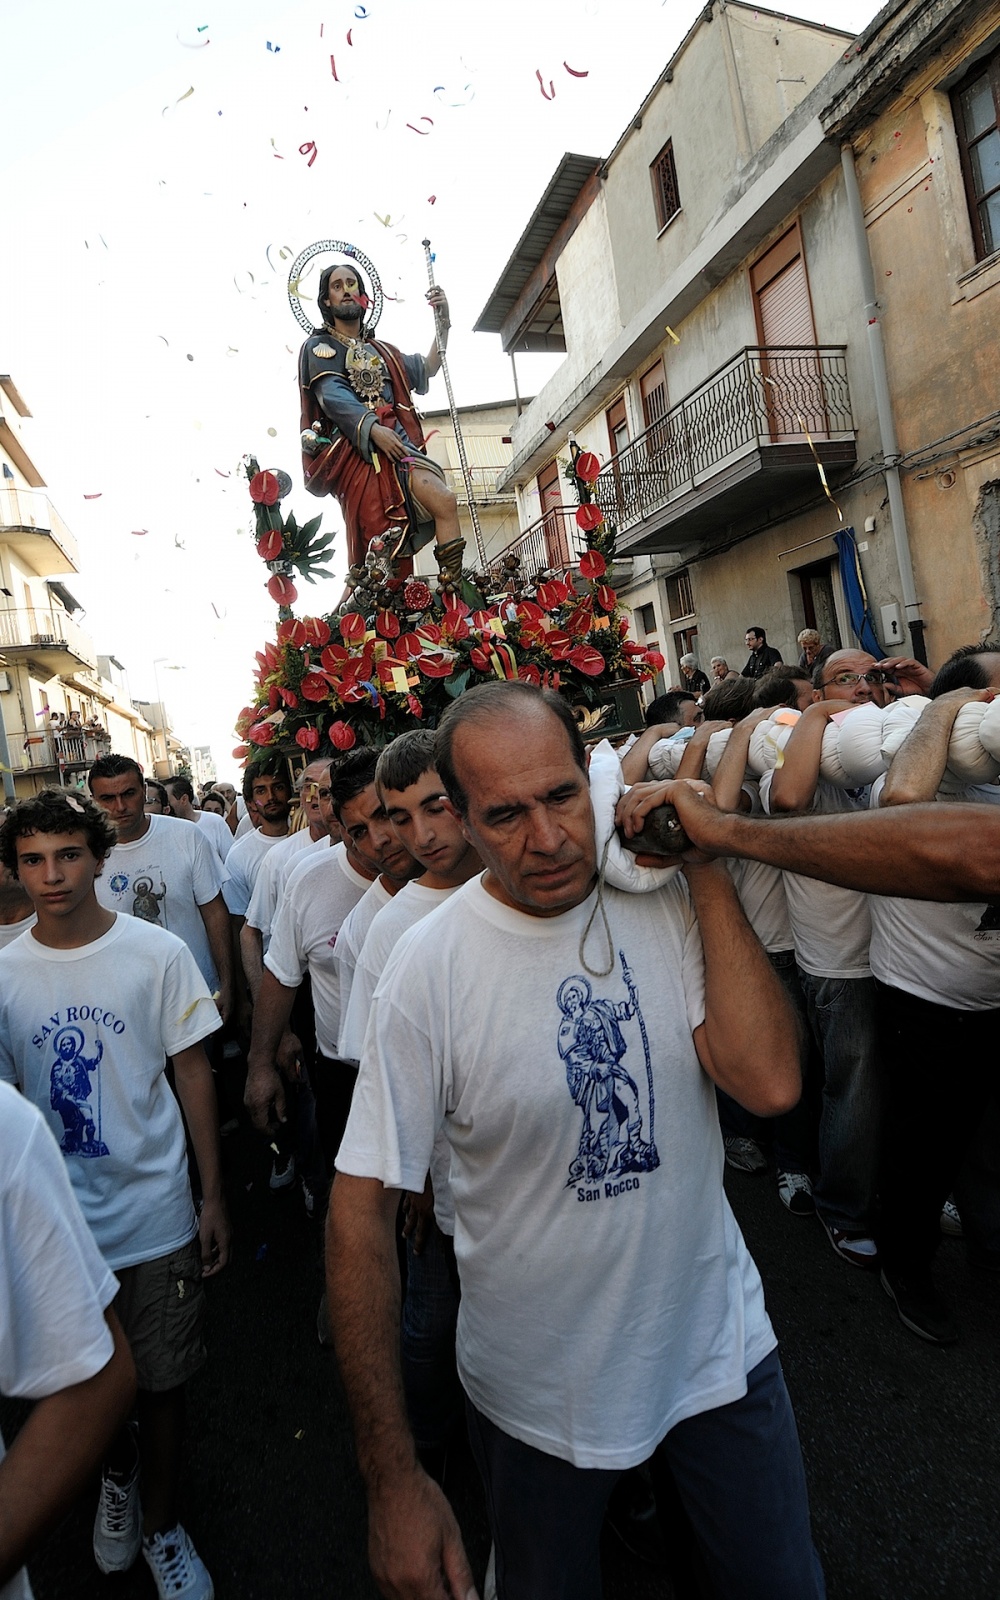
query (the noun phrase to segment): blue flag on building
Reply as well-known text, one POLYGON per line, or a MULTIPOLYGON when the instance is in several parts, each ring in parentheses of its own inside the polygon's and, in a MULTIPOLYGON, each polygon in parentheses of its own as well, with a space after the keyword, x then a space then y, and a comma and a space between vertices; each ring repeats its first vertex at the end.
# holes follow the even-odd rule
POLYGON ((838 551, 840 573, 852 627, 861 649, 872 655, 877 660, 881 660, 884 653, 877 637, 864 583, 853 526, 836 531, 834 536, 838 551))

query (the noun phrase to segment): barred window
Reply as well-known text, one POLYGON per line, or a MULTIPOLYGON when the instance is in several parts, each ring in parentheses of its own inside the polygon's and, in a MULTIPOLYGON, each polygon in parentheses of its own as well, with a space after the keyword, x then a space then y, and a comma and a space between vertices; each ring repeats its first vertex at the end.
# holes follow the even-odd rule
POLYGON ((979 65, 953 94, 956 126, 977 258, 981 259, 1000 249, 1000 97, 1000 51, 979 65))
POLYGON ((658 229, 662 229, 681 209, 678 182, 671 139, 666 144, 650 167, 658 229))
POLYGON ((668 577, 666 583, 669 615, 672 621, 695 613, 690 575, 687 569, 682 570, 668 577))

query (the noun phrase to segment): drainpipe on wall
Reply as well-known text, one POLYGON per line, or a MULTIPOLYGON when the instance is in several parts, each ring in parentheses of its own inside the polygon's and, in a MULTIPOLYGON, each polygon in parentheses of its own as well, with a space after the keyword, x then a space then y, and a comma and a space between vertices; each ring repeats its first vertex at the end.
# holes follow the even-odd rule
POLYGON ((0 703, 0 762, 3 768, 2 775, 4 804, 13 805, 16 799, 16 794, 11 767, 2 703, 0 703))
POLYGON ((842 165, 859 269, 862 281, 881 450, 883 455, 891 522, 905 612, 915 659, 926 666, 927 658, 923 623, 914 579, 898 463, 900 456, 893 415, 876 289, 852 144, 848 141, 841 146, 842 165))

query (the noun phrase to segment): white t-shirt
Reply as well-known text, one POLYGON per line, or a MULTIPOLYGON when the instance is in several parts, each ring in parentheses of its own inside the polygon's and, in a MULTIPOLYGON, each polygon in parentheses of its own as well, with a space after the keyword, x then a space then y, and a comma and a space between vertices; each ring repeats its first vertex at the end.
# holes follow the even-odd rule
POLYGON ((196 826, 179 819, 151 814, 146 834, 134 842, 114 845, 95 884, 96 895, 103 907, 164 928, 178 936, 188 946, 211 993, 219 987, 219 981, 200 908, 216 897, 222 888, 226 870, 206 838, 196 826))
MULTIPOLYGON (((254 831, 254 825, 250 816, 246 811, 244 806, 242 813, 238 810, 237 814, 239 819, 237 825, 234 836, 234 842, 244 837, 249 833, 254 831)), ((237 801, 238 807, 243 802, 237 801)))
MULTIPOLYGON (((110 1361, 115 1347, 103 1313, 118 1291, 118 1282, 103 1261, 72 1194, 64 1162, 38 1111, 10 1086, 0 1082, 0 1393, 11 1398, 38 1400, 95 1377, 110 1361)), ((0 1600, 32 1600, 26 1571, 22 1569, 0 1589, 0 1600)), ((6 1453, 0 1437, 0 1461, 6 1453)))
POLYGON ((118 915, 110 931, 86 946, 55 950, 30 935, 0 951, 0 1079, 17 1084, 42 1113, 59 1141, 77 1201, 108 1265, 115 1269, 162 1256, 186 1243, 196 1232, 181 1111, 165 1076, 165 1059, 204 1039, 222 1025, 216 1008, 188 949, 179 939, 136 918, 118 915))
MULTIPOLYGON (((941 1006, 963 1011, 1000 1010, 1000 910, 985 903, 942 903, 872 895, 869 900, 872 927, 871 969, 880 981, 941 1006)), ((958 803, 1000 804, 1000 786, 969 786, 954 793, 937 795, 938 805, 958 803)), ((881 777, 872 788, 871 805, 878 807, 885 779, 881 777)))
MULTIPOLYGON (((346 1060, 360 1059, 375 990, 391 954, 402 935, 440 906, 456 892, 454 888, 436 889, 426 887, 418 880, 407 883, 375 916, 362 946, 355 968, 347 1010, 340 1032, 340 1050, 346 1060)), ((436 1137, 430 1167, 435 1218, 440 1229, 450 1237, 454 1234, 454 1206, 450 1184, 450 1146, 442 1129, 436 1137)))
POLYGON ((307 858, 291 877, 275 917, 271 939, 263 965, 287 988, 298 987, 308 969, 310 974, 317 1046, 327 1059, 336 1059, 340 1018, 338 967, 339 934, 344 921, 371 885, 369 880, 356 871, 348 859, 344 843, 338 843, 333 849, 307 858))
MULTIPOLYGON (((787 905, 798 965, 808 974, 818 977, 841 978, 870 977, 869 946, 871 927, 867 897, 862 893, 786 871, 784 875, 787 905)), ((808 814, 837 814, 866 808, 869 791, 845 791, 821 779, 818 783, 808 814)), ((769 799, 774 769, 760 779, 760 798, 766 812, 770 813, 769 799)))
POLYGON ((279 845, 288 841, 289 835, 265 835, 258 829, 251 829, 241 838, 238 833, 226 861, 226 868, 229 875, 223 889, 226 904, 231 914, 237 916, 245 916, 249 906, 256 878, 265 854, 279 845))
POLYGON ((204 831, 210 843, 224 864, 234 841, 234 837, 224 818, 213 812, 197 810, 195 814, 195 821, 204 831))
POLYGON ((263 933, 265 950, 280 896, 283 871, 289 863, 297 863, 313 842, 307 828, 276 841, 275 847, 268 851, 259 864, 245 918, 247 924, 263 933))
MULTIPOLYGON (((744 914, 768 954, 793 951, 793 939, 788 911, 783 872, 767 863, 728 857, 726 864, 733 879, 744 914)), ((743 788, 751 800, 751 815, 761 815, 762 809, 757 782, 745 782, 743 788)))
POLYGON ((0 924, 0 949, 6 948, 14 940, 19 937, 25 932, 37 924, 37 916, 33 911, 29 916, 17 922, 8 924, 0 924))
POLYGON ((339 931, 337 945, 337 968, 339 996, 340 1031, 336 1054, 339 1059, 353 1060, 358 1058, 344 1055, 342 1041, 343 1023, 347 1013, 356 964, 370 926, 376 914, 394 898, 379 877, 372 882, 361 899, 345 919, 339 931))
MULTIPOLYGON (((704 955, 686 884, 678 874, 661 890, 640 896, 605 890, 614 961, 608 977, 586 977, 581 947, 595 897, 554 918, 532 917, 499 903, 475 879, 399 940, 376 991, 351 1113, 337 1169, 412 1191, 425 1180, 437 1131, 443 1126, 451 1146, 456 1252, 463 1289, 458 1328, 459 1371, 470 1400, 506 1433, 580 1467, 618 1469, 641 1463, 676 1422, 745 1395, 747 1372, 775 1346, 759 1277, 724 1196, 722 1143, 712 1085, 699 1063, 691 1034, 704 1020, 704 955)), ((607 965, 599 916, 585 944, 590 965, 607 965)))

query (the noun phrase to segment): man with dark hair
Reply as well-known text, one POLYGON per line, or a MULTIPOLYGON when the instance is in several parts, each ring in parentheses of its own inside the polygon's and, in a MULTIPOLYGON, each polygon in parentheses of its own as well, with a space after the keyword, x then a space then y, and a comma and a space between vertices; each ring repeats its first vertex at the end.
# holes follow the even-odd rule
POLYGON ((349 566, 363 570, 367 548, 374 537, 385 536, 391 552, 411 556, 434 538, 443 583, 459 587, 464 548, 455 496, 445 483, 443 470, 426 456, 422 428, 412 404, 412 393, 425 394, 430 380, 439 370, 450 323, 447 300, 441 288, 431 288, 426 297, 439 318, 434 342, 426 355, 402 355, 395 347, 366 336, 364 321, 369 304, 356 263, 340 261, 321 273, 318 302, 323 327, 304 342, 298 359, 305 484, 311 494, 336 494, 344 516, 349 566))
POLYGON ((145 779, 145 803, 144 810, 147 815, 173 815, 166 788, 156 780, 145 779))
POLYGON ((770 667, 781 663, 783 658, 778 650, 768 645, 765 630, 758 625, 753 625, 746 630, 745 642, 750 654, 747 662, 742 670, 742 676, 754 679, 762 677, 770 667))
POLYGON ((1000 672, 1000 646, 980 643, 957 648, 939 669, 927 694, 934 699, 958 689, 984 690, 996 687, 1000 672))
POLYGON ((437 770, 487 873, 474 877, 400 941, 376 991, 352 1113, 338 1159, 327 1237, 329 1305, 369 1498, 370 1553, 383 1592, 468 1595, 473 1581, 449 1504, 417 1465, 401 1402, 398 1372, 399 1278, 393 1235, 399 1192, 421 1185, 439 1129, 449 1138, 462 1297, 457 1348, 475 1454, 485 1481, 500 1600, 597 1593, 600 1516, 619 1474, 657 1451, 670 1463, 717 1589, 776 1600, 805 1600, 824 1592, 811 1537, 800 1451, 757 1275, 725 1200, 712 1080, 764 1115, 790 1107, 799 1091, 794 1027, 776 979, 740 911, 727 870, 691 861, 658 892, 632 896, 597 884, 595 829, 581 740, 566 704, 522 683, 469 690, 447 711, 439 730, 437 770))
POLYGON ((211 992, 217 995, 220 1014, 226 1019, 232 1002, 232 959, 228 915, 221 891, 225 869, 200 831, 173 817, 145 814, 145 785, 140 767, 130 758, 112 755, 94 762, 88 779, 92 796, 113 824, 116 837, 96 886, 97 898, 106 908, 150 921, 177 934, 189 948, 211 992))
MULTIPOLYGON (((0 858, 13 866, 37 910, 37 928, 0 952, 0 1078, 17 1085, 59 1135, 71 1185, 104 1260, 120 1281, 114 1306, 132 1351, 139 1382, 139 1435, 123 1429, 105 1464, 94 1534, 94 1556, 103 1573, 126 1571, 142 1550, 162 1600, 172 1595, 211 1600, 212 1582, 178 1519, 185 1383, 204 1364, 202 1278, 219 1272, 228 1258, 229 1230, 222 1193, 215 1094, 203 1041, 221 1025, 211 995, 185 944, 168 932, 104 908, 94 891, 115 834, 91 800, 51 790, 17 805, 0 830, 0 858), (203 1194, 200 1218, 195 1216, 186 1160, 186 1121, 203 1194), (166 1058, 172 1059, 176 1096, 166 1078, 166 1058)), ((130 768, 95 784, 134 783, 130 768)))
POLYGON ((236 839, 226 861, 228 877, 224 887, 225 900, 238 934, 250 902, 257 874, 265 854, 289 835, 289 817, 293 802, 292 787, 284 759, 272 759, 249 766, 243 778, 243 795, 248 807, 254 805, 260 824, 236 839))
POLYGON ((695 694, 685 689, 671 691, 655 698, 646 709, 644 720, 647 728, 672 724, 679 727, 696 725, 702 718, 695 694))
MULTIPOLYGON (((813 671, 799 665, 779 663, 773 666, 761 677, 755 680, 753 691, 753 705, 759 708, 767 708, 784 706, 800 710, 813 703, 817 696, 813 681, 813 671)), ((823 663, 829 657, 823 656, 823 663)), ((822 671, 822 662, 818 670, 822 671)))
POLYGON ((168 778, 165 786, 169 797, 171 814, 180 819, 201 826, 209 842, 224 866, 233 842, 233 836, 223 820, 212 813, 194 807, 194 789, 190 779, 182 776, 168 778))

